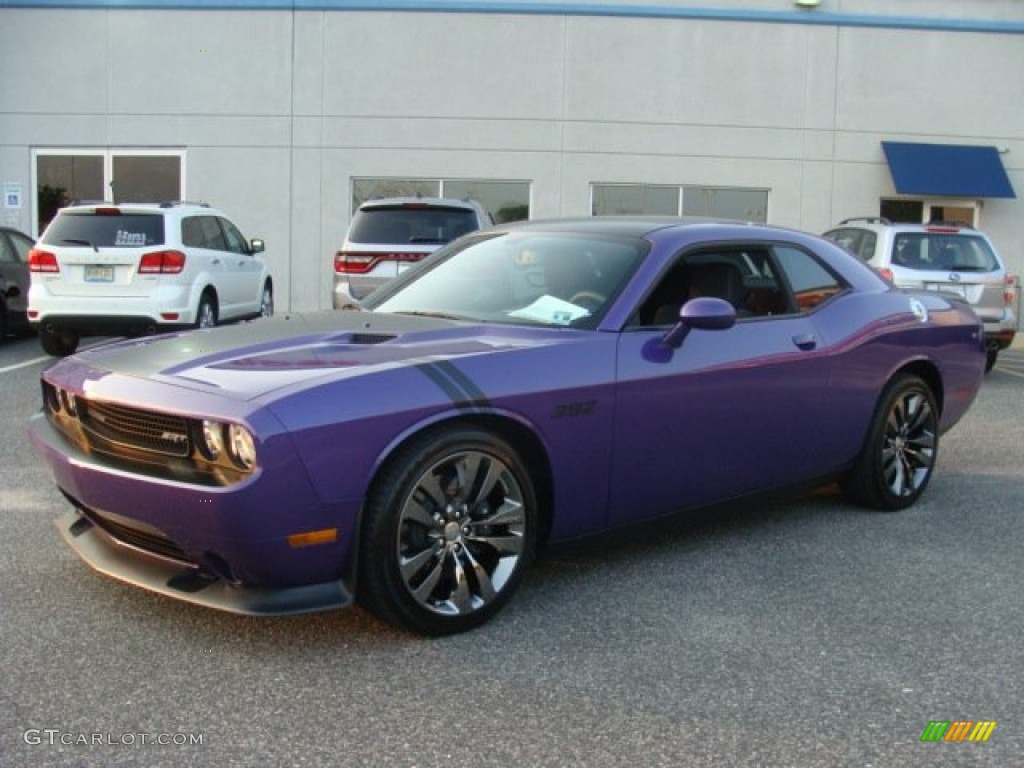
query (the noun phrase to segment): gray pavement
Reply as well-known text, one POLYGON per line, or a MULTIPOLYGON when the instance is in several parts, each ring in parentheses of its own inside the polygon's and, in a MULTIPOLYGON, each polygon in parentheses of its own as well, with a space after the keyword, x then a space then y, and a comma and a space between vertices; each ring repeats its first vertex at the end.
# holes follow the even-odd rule
POLYGON ((788 501, 752 503, 710 519, 674 522, 555 550, 534 568, 513 601, 495 621, 473 633, 441 640, 422 640, 384 625, 359 609, 294 618, 256 619, 218 613, 146 593, 94 574, 62 545, 52 521, 66 506, 29 448, 23 426, 38 402, 39 345, 29 339, 0 343, 0 465, 4 474, 0 491, 0 765, 5 766, 585 766, 1024 766, 1024 652, 1021 645, 1024 532, 1024 350, 1009 350, 986 381, 974 410, 943 440, 938 472, 920 505, 899 514, 865 513, 827 490, 788 501), (989 720, 998 723, 985 743, 920 742, 926 726, 936 720, 989 720))

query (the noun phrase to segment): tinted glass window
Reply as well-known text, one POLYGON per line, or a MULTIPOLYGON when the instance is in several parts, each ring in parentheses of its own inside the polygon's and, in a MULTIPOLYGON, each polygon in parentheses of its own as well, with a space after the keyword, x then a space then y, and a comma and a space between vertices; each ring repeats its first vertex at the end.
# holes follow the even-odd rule
POLYGON ((158 214, 148 214, 119 213, 115 214, 65 213, 57 216, 42 238, 42 242, 52 245, 80 245, 96 247, 138 247, 154 245, 161 245, 165 242, 163 217, 158 214))
POLYGON ((353 242, 369 244, 444 244, 477 228, 476 217, 472 211, 459 208, 421 207, 402 206, 364 209, 357 212, 353 219, 348 238, 353 242))
POLYGON ((795 247, 779 246, 774 249, 775 256, 792 292, 795 305, 802 312, 810 311, 823 303, 836 294, 842 291, 843 287, 833 274, 808 253, 795 247))
POLYGON ((703 297, 719 298, 731 303, 739 319, 785 314, 789 309, 784 289, 776 274, 767 249, 762 248, 730 247, 725 249, 700 250, 683 254, 667 272, 641 306, 631 323, 646 326, 661 326, 674 324, 678 320, 681 307, 688 299, 703 297))
POLYGON ((228 250, 232 252, 245 254, 249 253, 249 248, 247 243, 237 228, 228 220, 221 218, 219 221, 224 231, 228 250))
POLYGON ((985 238, 974 235, 924 232, 920 233, 900 233, 894 238, 892 258, 892 264, 906 269, 981 272, 990 272, 1000 269, 1000 264, 985 238))
POLYGON ((23 263, 27 263, 29 250, 34 246, 34 241, 19 232, 10 231, 6 233, 8 239, 14 250, 14 260, 23 263))
POLYGON ((9 242, 5 234, 0 231, 0 263, 17 263, 19 260, 13 247, 9 242))

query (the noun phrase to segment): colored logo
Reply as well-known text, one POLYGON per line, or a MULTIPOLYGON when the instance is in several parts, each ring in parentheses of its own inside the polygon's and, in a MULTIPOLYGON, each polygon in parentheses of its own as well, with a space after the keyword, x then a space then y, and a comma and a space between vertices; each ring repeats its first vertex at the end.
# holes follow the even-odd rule
POLYGON ((939 741, 958 742, 968 741, 975 742, 983 742, 988 740, 997 724, 997 721, 930 721, 923 733, 920 740, 924 742, 935 742, 939 741))

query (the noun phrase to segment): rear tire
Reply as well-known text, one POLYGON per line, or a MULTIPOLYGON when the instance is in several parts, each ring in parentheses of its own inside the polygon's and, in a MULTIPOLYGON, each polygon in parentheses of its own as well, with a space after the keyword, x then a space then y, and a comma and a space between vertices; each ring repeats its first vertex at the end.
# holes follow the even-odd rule
POLYGON ((201 297, 197 311, 195 325, 197 329, 211 328, 217 326, 217 311, 215 303, 208 293, 201 297))
POLYGON ((39 329, 39 337, 42 348, 48 354, 55 357, 65 357, 74 353, 78 346, 80 338, 77 333, 69 331, 52 332, 42 328, 39 329))
POLYGON ((841 482, 844 494, 854 502, 876 509, 894 511, 911 506, 925 490, 935 467, 939 447, 938 411, 933 393, 922 379, 913 375, 903 374, 894 378, 883 391, 864 446, 853 467, 841 482))

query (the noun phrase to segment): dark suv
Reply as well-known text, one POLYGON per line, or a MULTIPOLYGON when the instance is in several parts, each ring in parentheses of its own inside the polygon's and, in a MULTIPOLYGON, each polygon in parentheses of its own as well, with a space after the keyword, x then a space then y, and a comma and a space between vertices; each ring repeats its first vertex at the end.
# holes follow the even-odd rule
POLYGON ((925 224, 894 223, 882 218, 849 218, 824 234, 862 259, 900 287, 911 289, 941 291, 965 298, 983 322, 988 353, 986 371, 994 367, 999 351, 1013 343, 1017 327, 1017 279, 1007 272, 992 241, 981 231, 959 223, 934 222, 925 224))

